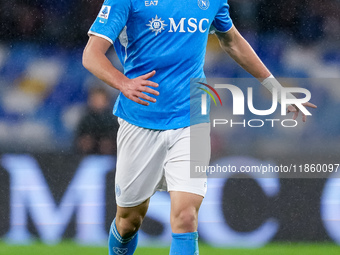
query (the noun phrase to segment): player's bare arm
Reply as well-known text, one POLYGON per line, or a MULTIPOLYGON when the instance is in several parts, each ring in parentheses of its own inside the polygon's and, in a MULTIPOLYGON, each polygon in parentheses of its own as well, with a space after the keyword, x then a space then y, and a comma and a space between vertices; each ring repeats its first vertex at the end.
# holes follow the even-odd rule
POLYGON ((270 76, 271 74, 270 72, 262 62, 255 52, 246 40, 242 36, 234 26, 227 32, 223 33, 215 32, 218 38, 221 46, 223 50, 229 54, 239 65, 256 78, 261 81, 270 76))
POLYGON ((149 102, 156 102, 156 99, 144 93, 148 93, 157 96, 159 95, 159 92, 149 87, 158 87, 158 84, 149 80, 149 79, 155 75, 155 71, 150 72, 144 75, 137 77, 133 79, 130 79, 114 67, 110 61, 106 56, 107 51, 111 45, 109 41, 97 36, 90 36, 89 40, 85 48, 83 55, 83 66, 87 69, 97 77, 103 81, 110 86, 119 90, 123 93, 126 97, 135 102, 146 106, 149 105, 149 102))
MULTIPOLYGON (((227 53, 243 68, 253 76, 262 82, 267 78, 271 76, 270 72, 263 63, 250 45, 242 36, 234 26, 226 33, 215 32, 218 38, 221 46, 223 50, 227 53)), ((297 119, 299 113, 299 109, 293 105, 289 105, 287 109, 289 113, 290 112, 294 112, 293 119, 297 119)), ((303 104, 304 106, 314 108, 318 108, 313 103, 308 102, 303 104)), ((306 115, 302 113, 302 119, 304 123, 306 120, 306 115)))

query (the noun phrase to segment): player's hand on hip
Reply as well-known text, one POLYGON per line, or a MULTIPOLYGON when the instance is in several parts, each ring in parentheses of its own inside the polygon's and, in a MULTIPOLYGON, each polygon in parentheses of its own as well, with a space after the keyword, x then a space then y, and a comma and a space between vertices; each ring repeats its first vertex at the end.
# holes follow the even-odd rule
MULTIPOLYGON (((294 120, 296 120, 298 116, 300 111, 299 108, 294 105, 289 105, 287 109, 288 111, 288 113, 293 112, 294 112, 293 119, 294 120)), ((318 107, 317 106, 309 102, 305 102, 307 103, 303 103, 302 105, 307 107, 314 108, 314 109, 318 107)), ((303 112, 302 114, 302 118, 303 122, 306 122, 306 118, 307 118, 305 114, 303 112)))
POLYGON ((153 71, 148 73, 144 75, 137 77, 133 79, 127 79, 129 80, 125 83, 124 83, 121 89, 121 91, 124 95, 126 97, 133 101, 142 105, 148 106, 150 102, 155 103, 156 99, 144 93, 148 93, 158 97, 159 93, 159 92, 149 87, 153 87, 155 88, 159 86, 158 84, 149 80, 149 79, 155 75, 156 71, 155 70, 153 71))

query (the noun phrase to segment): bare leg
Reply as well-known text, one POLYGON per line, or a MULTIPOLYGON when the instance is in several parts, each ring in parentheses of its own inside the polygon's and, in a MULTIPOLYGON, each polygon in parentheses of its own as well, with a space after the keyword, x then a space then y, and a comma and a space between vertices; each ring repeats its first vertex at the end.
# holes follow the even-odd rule
POLYGON ((170 220, 173 233, 182 233, 193 232, 197 231, 198 214, 199 208, 202 202, 203 197, 199 195, 185 192, 172 191, 170 192, 171 202, 171 213, 170 220))
POLYGON ((174 191, 170 192, 171 200, 171 216, 172 237, 172 241, 170 249, 170 255, 179 255, 198 254, 198 235, 197 231, 198 219, 198 211, 203 199, 202 196, 190 193, 174 191))
POLYGON ((116 226, 119 233, 123 238, 127 238, 135 234, 138 230, 141 225, 144 218, 146 214, 149 204, 150 199, 147 199, 146 201, 139 205, 134 207, 119 207, 117 204, 116 222, 116 226))

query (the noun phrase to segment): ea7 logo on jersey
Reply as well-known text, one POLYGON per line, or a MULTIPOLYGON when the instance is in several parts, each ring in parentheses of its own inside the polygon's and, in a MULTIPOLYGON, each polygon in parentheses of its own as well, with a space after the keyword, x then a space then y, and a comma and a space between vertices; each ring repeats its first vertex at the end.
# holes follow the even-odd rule
POLYGON ((108 19, 111 8, 111 6, 105 5, 103 5, 101 10, 100 11, 98 16, 99 18, 99 22, 105 24, 106 24, 108 19))
POLYGON ((153 0, 155 1, 145 1, 145 6, 157 6, 158 4, 158 0, 153 0))
MULTIPOLYGON (((199 20, 195 18, 182 18, 178 21, 176 22, 173 18, 169 18, 169 28, 168 32, 173 33, 177 32, 182 33, 187 33, 185 32, 194 33, 197 31, 204 33, 208 30, 210 24, 209 19, 204 18, 199 20)), ((156 15, 156 17, 151 20, 146 26, 149 26, 149 29, 157 35, 158 34, 165 30, 165 26, 168 26, 163 20, 156 15)))

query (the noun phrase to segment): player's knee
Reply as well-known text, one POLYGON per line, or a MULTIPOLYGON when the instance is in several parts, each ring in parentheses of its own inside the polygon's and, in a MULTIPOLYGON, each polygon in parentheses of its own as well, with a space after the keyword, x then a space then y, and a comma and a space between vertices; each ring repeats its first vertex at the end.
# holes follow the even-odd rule
POLYGON ((146 214, 148 207, 149 203, 149 199, 148 199, 141 204, 135 207, 129 208, 117 207, 116 218, 116 226, 118 231, 120 235, 124 238, 131 236, 138 231, 146 214))
POLYGON ((197 214, 196 210, 194 210, 190 208, 190 209, 183 210, 174 215, 171 219, 171 224, 174 232, 179 232, 177 231, 186 232, 193 232, 197 230, 197 214))
POLYGON ((141 225, 143 220, 144 219, 140 216, 122 217, 116 216, 116 223, 118 231, 123 238, 127 238, 127 237, 131 236, 137 232, 141 225))

